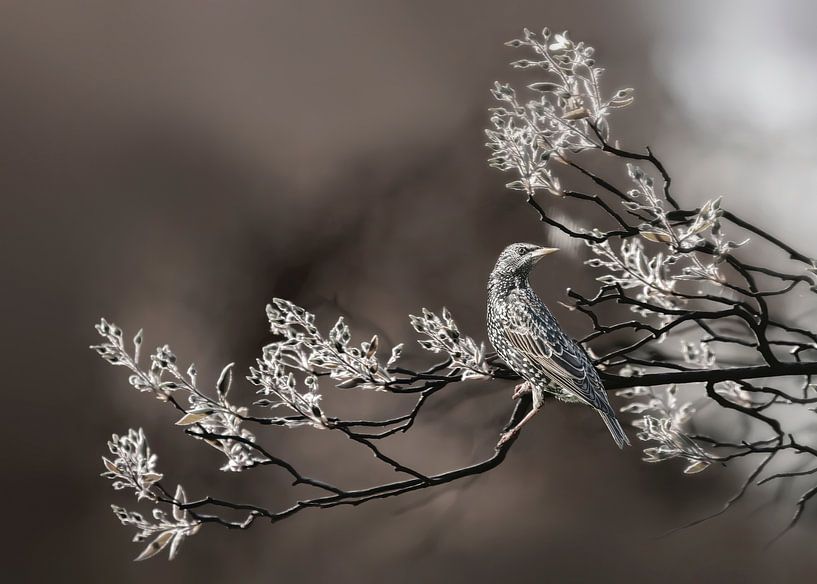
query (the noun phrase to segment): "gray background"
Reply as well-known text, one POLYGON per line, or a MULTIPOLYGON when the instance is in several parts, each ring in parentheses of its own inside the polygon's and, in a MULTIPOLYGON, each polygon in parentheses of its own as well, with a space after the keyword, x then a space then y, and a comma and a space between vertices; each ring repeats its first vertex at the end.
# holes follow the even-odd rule
MULTIPOLYGON (((730 206, 814 255, 816 80, 815 5, 807 2, 286 2, 107 2, 1 2, 0 13, 0 190, 2 194, 4 470, 4 572, 15 581, 413 582, 548 581, 807 582, 815 575, 813 515, 776 547, 762 548, 784 523, 792 507, 753 498, 719 520, 666 538, 663 532, 716 508, 730 495, 743 471, 740 466, 684 478, 679 464, 645 465, 636 447, 619 454, 593 412, 565 406, 549 408, 524 432, 504 465, 477 480, 354 508, 309 512, 274 526, 257 525, 245 534, 209 528, 187 542, 177 561, 130 562, 139 550, 109 511, 108 504, 135 505, 97 476, 108 435, 143 425, 167 478, 184 482, 189 492, 285 505, 294 495, 281 474, 267 468, 243 475, 219 474, 217 453, 180 435, 173 412, 128 387, 124 370, 109 367, 85 347, 95 341, 92 325, 103 314, 131 332, 144 326, 148 346, 170 342, 184 363, 194 359, 206 381, 229 360, 245 371, 269 337, 262 308, 272 296, 285 296, 318 312, 325 327, 344 312, 362 337, 378 331, 390 342, 413 339, 405 315, 422 307, 449 306, 465 331, 484 340, 484 281, 499 249, 515 239, 565 244, 547 232, 517 196, 502 189, 507 177, 486 168, 482 134, 493 80, 521 81, 505 64, 518 55, 502 45, 523 27, 567 29, 595 47, 608 72, 607 87, 636 87, 637 103, 612 121, 619 137, 634 149, 650 143, 670 166, 681 198, 691 205, 721 193, 730 206)), ((412 435, 395 440, 388 451, 430 471, 479 459, 489 453, 510 406, 510 384, 473 383, 438 397, 412 435)), ((333 434, 299 429, 263 434, 273 452, 293 457, 305 471, 356 486, 393 477, 333 434)), ((568 285, 589 292, 583 249, 568 247, 533 278, 543 296, 557 300, 568 285)), ((329 401, 337 410, 368 415, 392 411, 384 398, 347 394, 329 401)), ((557 310, 566 327, 578 336, 588 325, 557 310)), ((426 359, 411 342, 408 360, 426 359)), ((547 198, 560 214, 574 210, 547 198)))

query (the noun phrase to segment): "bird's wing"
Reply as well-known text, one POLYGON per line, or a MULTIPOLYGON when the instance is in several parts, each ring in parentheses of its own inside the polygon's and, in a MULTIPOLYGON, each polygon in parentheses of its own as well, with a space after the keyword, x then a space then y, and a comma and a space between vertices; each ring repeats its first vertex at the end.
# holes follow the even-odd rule
POLYGON ((610 411, 610 406, 597 374, 592 364, 580 346, 564 334, 553 316, 537 296, 530 290, 517 290, 509 295, 507 307, 507 319, 504 332, 511 345, 527 357, 534 366, 541 367, 544 374, 562 387, 565 391, 581 401, 603 411, 610 411))

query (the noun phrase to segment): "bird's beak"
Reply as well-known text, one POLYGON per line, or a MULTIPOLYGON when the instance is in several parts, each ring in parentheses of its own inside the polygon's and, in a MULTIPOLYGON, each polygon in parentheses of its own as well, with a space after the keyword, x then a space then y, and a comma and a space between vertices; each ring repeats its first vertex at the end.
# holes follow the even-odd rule
POLYGON ((558 248, 552 248, 542 247, 532 252, 531 251, 531 255, 536 263, 543 257, 558 251, 558 248))

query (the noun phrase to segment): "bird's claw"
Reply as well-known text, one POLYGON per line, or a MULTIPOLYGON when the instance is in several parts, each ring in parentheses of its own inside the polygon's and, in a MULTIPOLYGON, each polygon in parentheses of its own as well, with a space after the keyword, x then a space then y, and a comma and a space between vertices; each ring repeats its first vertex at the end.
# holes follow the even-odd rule
POLYGON ((529 382, 524 382, 517 385, 513 394, 512 399, 516 400, 526 393, 529 393, 531 390, 529 382))
POLYGON ((498 450, 505 444, 509 441, 516 436, 517 432, 516 430, 511 430, 501 434, 498 443, 497 441, 496 449, 498 450))

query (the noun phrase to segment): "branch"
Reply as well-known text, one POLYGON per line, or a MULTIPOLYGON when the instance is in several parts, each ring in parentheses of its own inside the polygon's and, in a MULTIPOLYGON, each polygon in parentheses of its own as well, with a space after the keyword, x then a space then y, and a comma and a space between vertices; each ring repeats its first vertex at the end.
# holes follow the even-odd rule
POLYGON ((682 384, 731 381, 737 381, 749 379, 783 377, 817 374, 817 363, 813 362, 801 363, 781 363, 774 365, 765 365, 748 367, 687 371, 638 375, 630 377, 625 377, 601 373, 606 389, 613 390, 638 386, 655 386, 673 384, 678 385, 682 384))

